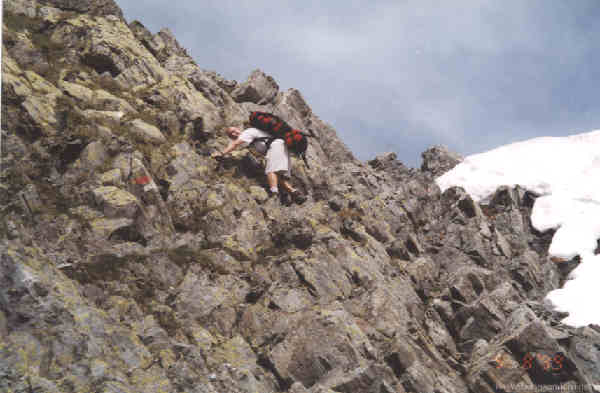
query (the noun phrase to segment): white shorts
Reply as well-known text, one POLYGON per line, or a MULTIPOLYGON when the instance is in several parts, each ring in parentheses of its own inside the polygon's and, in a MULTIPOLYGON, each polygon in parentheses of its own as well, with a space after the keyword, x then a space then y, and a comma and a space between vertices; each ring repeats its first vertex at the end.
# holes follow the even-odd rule
POLYGON ((281 139, 275 139, 271 144, 269 149, 266 154, 266 164, 265 173, 268 174, 274 172, 282 174, 288 177, 291 177, 290 170, 290 156, 288 151, 284 144, 284 141, 281 139))

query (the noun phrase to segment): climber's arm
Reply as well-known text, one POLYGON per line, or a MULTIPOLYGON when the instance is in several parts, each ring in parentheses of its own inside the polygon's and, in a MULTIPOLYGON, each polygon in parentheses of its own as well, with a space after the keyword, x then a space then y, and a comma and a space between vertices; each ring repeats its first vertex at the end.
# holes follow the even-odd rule
POLYGON ((239 138, 230 142, 226 148, 221 152, 216 152, 211 155, 214 157, 221 157, 226 155, 246 143, 245 141, 239 139, 239 138))

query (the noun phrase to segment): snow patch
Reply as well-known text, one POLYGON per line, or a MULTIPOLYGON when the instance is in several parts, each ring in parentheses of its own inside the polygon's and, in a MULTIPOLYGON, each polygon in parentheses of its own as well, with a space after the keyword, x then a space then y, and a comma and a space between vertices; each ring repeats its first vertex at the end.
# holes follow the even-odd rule
POLYGON ((518 185, 539 195, 535 202, 532 213, 532 224, 538 231, 545 231, 552 228, 556 228, 549 251, 550 256, 566 259, 571 259, 577 255, 581 256, 581 263, 572 273, 563 288, 550 292, 547 297, 558 310, 569 312, 569 316, 562 322, 575 326, 583 326, 589 324, 600 324, 600 309, 595 305, 594 297, 600 272, 600 256, 594 255, 600 233, 600 130, 564 137, 541 137, 500 147, 484 153, 469 156, 452 170, 435 180, 443 191, 453 186, 462 186, 477 202, 493 194, 499 186, 506 185, 512 187, 518 185))

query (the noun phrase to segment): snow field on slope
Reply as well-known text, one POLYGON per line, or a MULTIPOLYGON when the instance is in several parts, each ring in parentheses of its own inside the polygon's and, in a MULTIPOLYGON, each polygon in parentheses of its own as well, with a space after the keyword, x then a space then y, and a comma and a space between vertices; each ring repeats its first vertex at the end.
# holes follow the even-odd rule
POLYGON ((569 316, 562 322, 574 326, 582 326, 593 323, 600 324, 600 310, 595 301, 600 285, 600 255, 594 255, 600 233, 600 130, 564 137, 540 137, 503 146, 484 153, 469 156, 452 170, 435 180, 443 191, 453 186, 462 186, 477 202, 492 195, 499 186, 505 185, 513 187, 518 185, 539 195, 534 204, 531 220, 533 227, 540 231, 556 228, 549 251, 551 256, 569 260, 579 254, 582 263, 571 273, 570 278, 562 288, 550 292, 547 297, 558 310, 569 312, 569 316))

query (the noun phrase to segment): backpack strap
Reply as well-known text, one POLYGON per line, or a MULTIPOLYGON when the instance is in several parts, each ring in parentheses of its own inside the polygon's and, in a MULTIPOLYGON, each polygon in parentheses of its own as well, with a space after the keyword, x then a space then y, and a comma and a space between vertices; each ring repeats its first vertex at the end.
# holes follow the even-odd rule
POLYGON ((269 149, 272 142, 276 139, 278 138, 274 137, 262 137, 260 138, 256 138, 249 144, 252 145, 258 142, 264 142, 267 148, 267 150, 269 149))
MULTIPOLYGON (((272 142, 277 139, 282 139, 284 138, 274 137, 263 137, 259 138, 255 138, 250 145, 251 145, 257 142, 263 142, 266 144, 267 150, 269 149, 272 142)), ((307 161, 306 154, 306 153, 304 152, 299 156, 303 159, 304 163, 309 170, 310 168, 307 161)), ((310 136, 317 137, 311 132, 312 135, 304 135, 306 136, 310 136)))
MULTIPOLYGON (((308 170, 309 169, 310 169, 306 156, 306 152, 304 152, 299 155, 303 160, 304 163, 308 170)), ((271 143, 276 139, 283 139, 281 138, 257 138, 260 139, 267 139, 269 140, 265 142, 267 145, 267 151, 269 148, 271 143)))

